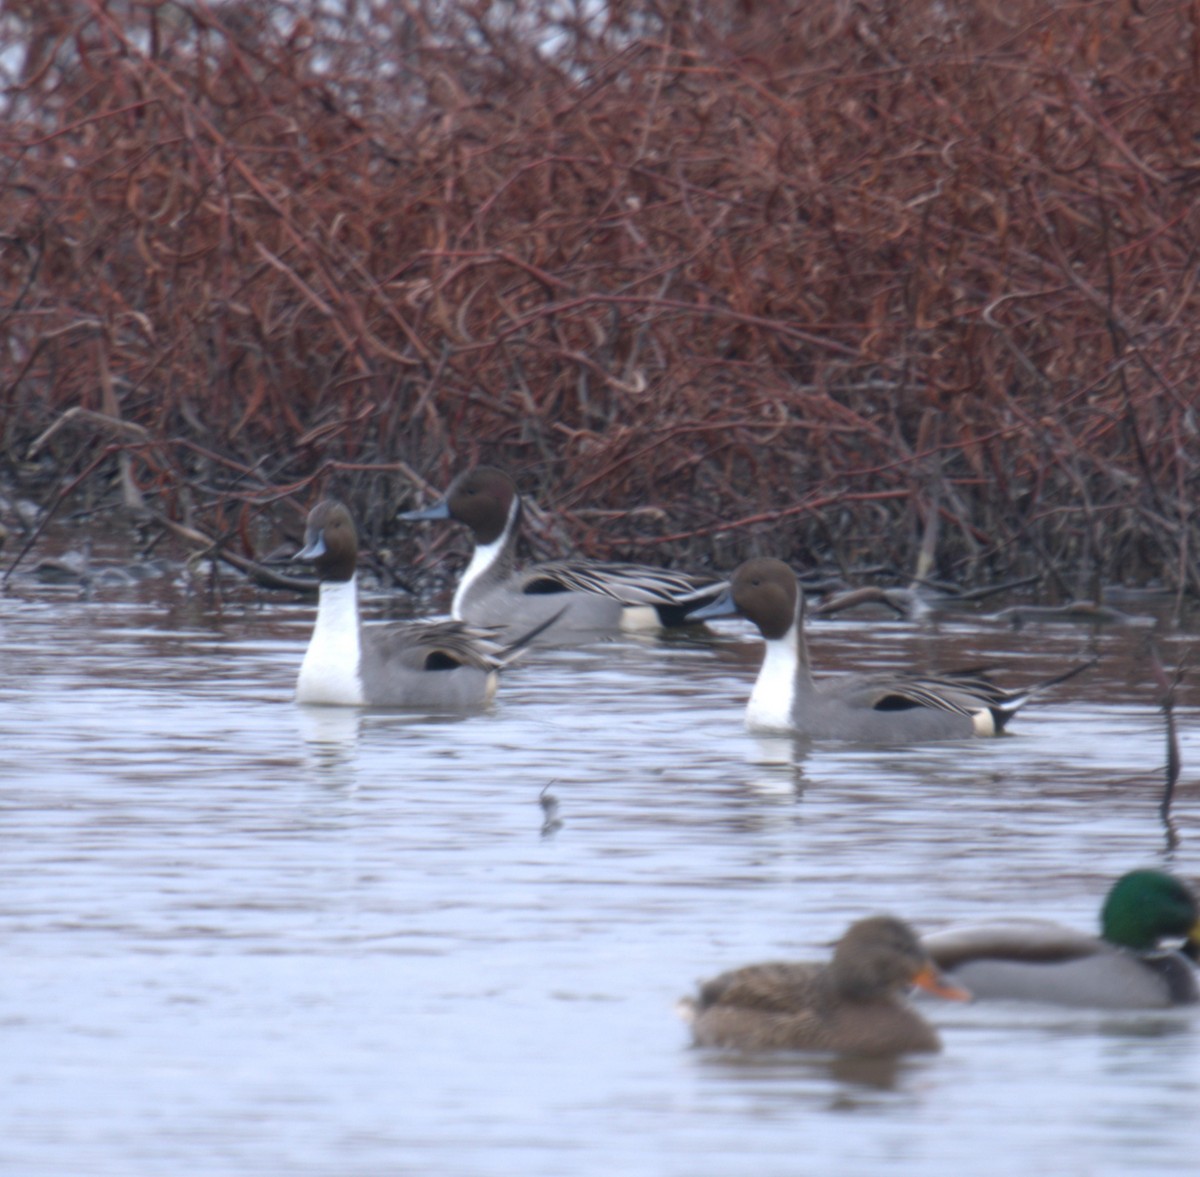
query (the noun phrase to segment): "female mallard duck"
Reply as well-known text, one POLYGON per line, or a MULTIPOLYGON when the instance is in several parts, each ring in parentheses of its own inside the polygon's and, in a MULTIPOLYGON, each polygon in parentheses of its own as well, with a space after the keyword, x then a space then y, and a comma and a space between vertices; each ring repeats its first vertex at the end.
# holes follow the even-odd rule
POLYGON ((909 925, 892 917, 873 917, 854 922, 839 941, 829 964, 779 962, 753 965, 730 971, 702 984, 697 997, 681 1003, 697 1044, 751 1051, 788 1049, 830 1051, 847 1054, 879 1056, 940 1050, 938 1034, 904 999, 903 992, 913 984, 948 999, 969 1000, 969 992, 942 979, 909 925))
POLYGON ((313 564, 320 583, 316 624, 298 675, 296 701, 307 704, 389 707, 475 708, 492 700, 499 673, 525 644, 555 620, 553 615, 515 641, 498 643, 494 633, 457 622, 413 622, 363 627, 359 614, 356 581, 358 542, 353 518, 343 503, 326 498, 308 515, 305 546, 293 559, 313 564))
POLYGON ((841 739, 865 743, 899 744, 998 735, 1023 704, 1043 690, 1068 679, 1091 664, 1083 664, 1019 691, 1002 689, 979 672, 951 672, 933 676, 896 672, 842 675, 816 680, 812 675, 803 631, 805 600, 792 569, 777 559, 754 559, 737 568, 728 587, 716 600, 691 612, 692 621, 741 613, 756 625, 765 639, 765 656, 746 710, 746 726, 760 730, 790 730, 804 737, 841 739))
POLYGON ((980 998, 1023 1000, 1108 1009, 1148 1009, 1190 1004, 1200 1000, 1193 964, 1200 952, 1200 909, 1192 892, 1179 879, 1158 870, 1137 870, 1121 876, 1109 891, 1101 911, 1101 936, 1097 938, 1049 921, 1023 920, 951 929, 925 937, 923 943, 936 963, 980 998), (1182 950, 1158 946, 1165 937, 1186 937, 1182 950))

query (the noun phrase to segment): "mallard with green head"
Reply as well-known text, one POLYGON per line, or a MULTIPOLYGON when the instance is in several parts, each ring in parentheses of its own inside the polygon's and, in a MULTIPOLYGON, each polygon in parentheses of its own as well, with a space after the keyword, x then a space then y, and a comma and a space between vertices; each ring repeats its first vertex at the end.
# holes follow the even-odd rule
POLYGON ((1200 908, 1192 891, 1180 879, 1159 870, 1143 869, 1124 874, 1111 888, 1101 910, 1101 935, 1097 937, 1045 920, 1006 921, 951 929, 926 936, 922 942, 938 966, 971 990, 976 999, 1006 999, 1108 1009, 1153 1009, 1196 1003, 1200 998, 1194 966, 1200 957, 1200 908), (1179 946, 1163 946, 1167 939, 1183 939, 1179 946))

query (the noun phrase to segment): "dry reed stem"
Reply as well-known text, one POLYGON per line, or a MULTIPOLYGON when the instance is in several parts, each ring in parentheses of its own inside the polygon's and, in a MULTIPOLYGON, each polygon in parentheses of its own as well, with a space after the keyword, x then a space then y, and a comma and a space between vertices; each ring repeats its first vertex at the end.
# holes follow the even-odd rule
POLYGON ((727 565, 752 552, 914 571, 931 509, 940 517, 934 571, 960 583, 1036 575, 1066 598, 1108 581, 1161 581, 1182 595, 1197 592, 1198 344, 1199 33, 1193 4, 858 4, 610 4, 593 10, 514 3, 273 4, 6 0, 0 26, 19 54, 0 126, 0 333, 8 360, 0 387, 0 455, 10 478, 72 480, 85 465, 77 431, 98 412, 151 440, 121 443, 127 488, 172 520, 197 511, 215 534, 241 509, 292 495, 298 507, 334 484, 379 535, 416 492, 480 458, 514 469, 524 488, 560 505, 567 538, 587 554, 727 565), (596 527, 578 509, 627 509, 596 527))

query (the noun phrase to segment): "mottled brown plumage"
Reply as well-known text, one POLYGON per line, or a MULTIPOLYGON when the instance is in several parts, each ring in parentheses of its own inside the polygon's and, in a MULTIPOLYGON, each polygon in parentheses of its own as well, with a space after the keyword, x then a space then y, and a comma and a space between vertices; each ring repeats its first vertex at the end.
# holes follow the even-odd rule
POLYGON ((829 964, 784 962, 758 964, 727 972, 703 984, 689 1007, 696 1044, 752 1051, 788 1049, 821 1050, 860 1055, 883 1055, 940 1050, 938 1034, 904 999, 904 991, 914 984, 940 996, 963 1000, 970 995, 942 980, 913 931, 902 921, 889 917, 873 917, 853 923, 839 942, 829 964))

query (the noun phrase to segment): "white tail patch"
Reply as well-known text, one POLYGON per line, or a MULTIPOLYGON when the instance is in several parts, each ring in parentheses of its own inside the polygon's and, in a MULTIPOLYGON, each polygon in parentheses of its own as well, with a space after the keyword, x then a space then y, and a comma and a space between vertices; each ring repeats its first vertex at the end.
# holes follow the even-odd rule
POLYGON ((985 707, 981 710, 977 711, 972 714, 975 736, 990 737, 997 735, 997 729, 994 715, 990 709, 985 707))
POLYGON ((658 612, 653 606, 645 605, 626 606, 622 609, 620 617, 620 630, 628 632, 643 632, 656 630, 662 628, 661 622, 658 612))
POLYGON ((361 642, 357 602, 356 578, 344 582, 324 581, 320 585, 317 616, 312 636, 299 672, 295 701, 305 704, 359 706, 366 703, 360 674, 361 642))

